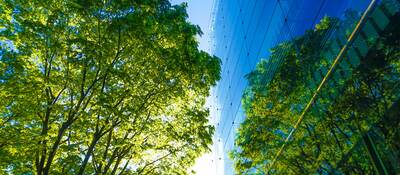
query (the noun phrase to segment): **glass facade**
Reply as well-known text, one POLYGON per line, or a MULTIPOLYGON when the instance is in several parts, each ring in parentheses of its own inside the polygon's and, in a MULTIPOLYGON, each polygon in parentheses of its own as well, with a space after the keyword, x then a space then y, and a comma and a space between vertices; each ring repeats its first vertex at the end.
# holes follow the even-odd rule
MULTIPOLYGON (((222 59, 221 80, 213 92, 214 104, 212 112, 216 118, 216 137, 215 141, 217 170, 218 174, 234 174, 233 162, 228 156, 228 152, 235 148, 234 142, 237 130, 246 117, 241 102, 244 91, 249 84, 246 78, 247 74, 254 70, 261 59, 267 60, 266 68, 261 81, 266 84, 273 79, 276 71, 284 61, 285 50, 274 50, 275 54, 271 57, 271 49, 281 44, 296 40, 300 36, 304 35, 307 30, 312 30, 325 16, 333 17, 339 21, 336 25, 329 27, 318 47, 322 52, 318 66, 308 81, 309 91, 297 105, 292 105, 293 109, 304 109, 315 91, 332 66, 338 55, 343 55, 323 88, 305 116, 305 123, 313 123, 317 127, 320 120, 307 121, 307 115, 326 116, 325 110, 334 104, 339 95, 345 93, 347 87, 343 83, 353 75, 361 64, 365 64, 364 58, 370 51, 375 42, 384 32, 391 21, 398 19, 399 2, 395 0, 379 2, 375 5, 350 44, 348 39, 352 31, 356 28, 357 23, 372 1, 366 0, 337 0, 333 1, 323 0, 225 0, 217 0, 215 4, 214 27, 213 26, 214 38, 213 53, 222 59), (344 54, 340 52, 346 44, 348 48, 344 54)), ((357 134, 350 125, 343 131, 338 127, 321 134, 336 137, 332 130, 338 130, 344 134, 338 137, 333 144, 339 146, 333 150, 341 150, 339 157, 337 151, 327 152, 326 160, 316 159, 312 169, 319 174, 332 174, 368 172, 374 172, 378 174, 394 174, 399 173, 398 153, 377 141, 385 137, 384 131, 378 126, 384 124, 397 113, 396 108, 398 104, 395 100, 391 100, 390 105, 386 103, 387 111, 391 110, 396 112, 383 112, 385 117, 380 116, 372 122, 362 134, 357 134), (353 164, 356 168, 360 162, 367 161, 366 165, 370 165, 371 171, 347 167, 340 169, 344 164, 353 164), (358 153, 363 153, 371 158, 361 161, 358 153)), ((301 143, 300 147, 313 146, 302 140, 306 137, 301 135, 292 138, 275 162, 273 166, 284 167, 285 160, 287 152, 296 152, 299 146, 292 145, 301 143)), ((271 173, 301 173, 301 171, 287 170, 286 172, 270 167, 271 162, 266 161, 266 164, 271 173)), ((285 139, 295 127, 286 128, 287 132, 282 131, 285 139)), ((294 49, 300 51, 301 44, 293 42, 294 49)), ((399 93, 393 90, 393 99, 397 99, 399 93)), ((300 125, 299 130, 306 129, 300 125)))

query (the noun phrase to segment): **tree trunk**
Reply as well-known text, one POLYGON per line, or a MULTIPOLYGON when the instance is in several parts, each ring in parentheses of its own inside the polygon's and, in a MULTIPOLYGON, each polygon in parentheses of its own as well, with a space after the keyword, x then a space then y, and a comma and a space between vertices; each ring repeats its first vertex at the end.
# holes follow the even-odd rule
POLYGON ((78 175, 82 175, 84 172, 86 166, 90 157, 92 154, 95 147, 95 146, 100 138, 101 134, 99 133, 95 133, 90 145, 87 152, 86 153, 84 160, 82 163, 82 164, 79 170, 78 175))

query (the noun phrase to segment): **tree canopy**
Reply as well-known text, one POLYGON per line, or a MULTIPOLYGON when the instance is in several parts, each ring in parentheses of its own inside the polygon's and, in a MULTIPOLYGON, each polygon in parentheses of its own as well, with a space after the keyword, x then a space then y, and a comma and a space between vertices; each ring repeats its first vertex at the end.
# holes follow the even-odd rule
POLYGON ((189 174, 188 170, 198 156, 209 150, 214 129, 208 122, 208 110, 203 106, 211 88, 220 77, 220 60, 216 57, 199 50, 196 35, 202 35, 199 27, 187 22, 186 4, 172 5, 166 0, 99 1, 95 0, 53 0, 49 1, 31 0, 0 0, 0 172, 12 174, 35 174, 39 175, 56 174, 189 174))
MULTIPOLYGON (((375 173, 372 160, 367 158, 373 144, 378 151, 381 160, 392 169, 387 172, 395 174, 399 171, 399 127, 400 120, 394 116, 398 115, 399 108, 398 103, 400 95, 399 90, 399 42, 400 38, 398 17, 399 6, 390 6, 390 1, 386 1, 377 7, 377 10, 386 9, 388 15, 394 9, 393 14, 384 28, 378 33, 373 34, 369 28, 365 27, 334 71, 327 84, 323 86, 321 92, 295 134, 276 161, 273 167, 269 166, 296 123, 300 114, 308 102, 339 51, 334 49, 347 40, 333 36, 332 31, 348 36, 354 25, 357 15, 354 11, 349 11, 345 20, 326 17, 311 30, 293 40, 282 43, 272 49, 270 58, 259 63, 254 71, 247 75, 249 86, 245 92, 242 101, 247 119, 240 125, 235 141, 236 148, 230 154, 238 174, 265 174, 268 168, 270 174, 370 174, 375 173), (376 141, 369 145, 371 137, 376 141)), ((376 19, 373 15, 367 23, 371 24, 376 19)))

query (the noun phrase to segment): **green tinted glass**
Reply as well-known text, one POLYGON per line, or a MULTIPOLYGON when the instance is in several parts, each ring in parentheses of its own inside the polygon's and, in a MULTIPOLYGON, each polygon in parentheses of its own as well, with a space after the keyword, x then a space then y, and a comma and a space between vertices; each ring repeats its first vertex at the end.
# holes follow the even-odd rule
POLYGON ((386 26, 388 25, 389 21, 389 20, 385 15, 381 9, 381 8, 378 7, 372 14, 372 17, 373 19, 376 23, 381 31, 383 31, 386 26))
MULTIPOLYGON (((354 43, 354 45, 359 51, 362 57, 365 57, 368 52, 368 46, 364 39, 360 36, 362 35, 358 36, 354 43)), ((350 50, 352 50, 351 48, 350 50)))
POLYGON ((373 26, 371 22, 372 21, 367 21, 364 26, 363 31, 364 33, 367 37, 368 43, 369 41, 370 45, 373 45, 374 44, 378 36, 378 32, 376 30, 373 26))
POLYGON ((347 58, 352 67, 354 68, 358 67, 360 63, 360 59, 355 50, 353 49, 355 48, 351 48, 348 50, 348 54, 347 58))

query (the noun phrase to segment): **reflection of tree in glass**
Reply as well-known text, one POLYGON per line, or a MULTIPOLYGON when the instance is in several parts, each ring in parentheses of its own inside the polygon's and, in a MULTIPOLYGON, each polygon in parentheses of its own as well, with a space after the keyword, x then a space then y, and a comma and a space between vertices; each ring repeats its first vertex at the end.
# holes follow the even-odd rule
MULTIPOLYGON (((398 28, 400 24, 397 20, 391 20, 392 22, 377 40, 368 40, 369 49, 366 57, 361 59, 361 64, 353 70, 344 69, 340 65, 336 70, 336 75, 332 76, 304 120, 282 155, 275 164, 271 172, 278 174, 305 174, 322 173, 369 174, 374 172, 371 159, 367 159, 370 148, 365 143, 367 136, 372 136, 378 141, 378 137, 385 137, 375 144, 385 165, 389 161, 399 162, 398 158, 393 158, 391 150, 399 151, 399 119, 394 119, 392 114, 388 114, 389 108, 396 112, 396 105, 391 106, 399 97, 399 83, 400 73, 399 69, 400 39, 398 28), (344 78, 348 71, 353 71, 350 77, 344 78), (332 78, 336 76, 341 78, 332 78)), ((235 143, 238 148, 229 154, 234 160, 237 173, 242 174, 263 174, 270 161, 271 161, 291 130, 305 104, 310 98, 315 87, 310 87, 311 82, 318 83, 315 72, 324 72, 324 66, 330 66, 329 58, 325 56, 328 51, 321 49, 321 45, 330 48, 336 41, 331 39, 324 43, 324 38, 332 27, 341 28, 346 21, 337 23, 337 19, 324 18, 313 31, 309 31, 303 36, 276 46, 272 51, 269 60, 262 60, 257 66, 255 70, 248 75, 249 86, 243 97, 243 104, 247 117, 239 129, 235 143), (274 70, 274 66, 278 67, 274 74, 269 73, 269 69, 274 70), (274 65, 275 61, 282 64, 274 65)), ((397 14, 392 19, 399 19, 397 14)), ((355 43, 353 49, 359 46, 355 43)))

